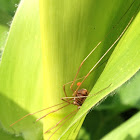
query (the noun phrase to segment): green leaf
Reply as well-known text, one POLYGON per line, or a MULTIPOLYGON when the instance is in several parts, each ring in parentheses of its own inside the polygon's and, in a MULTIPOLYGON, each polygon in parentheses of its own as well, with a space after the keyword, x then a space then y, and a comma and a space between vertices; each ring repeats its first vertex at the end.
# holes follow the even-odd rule
POLYGON ((140 79, 140 71, 138 71, 134 77, 129 81, 127 81, 129 82, 125 84, 122 88, 118 89, 119 90, 115 92, 119 93, 120 96, 119 97, 122 104, 126 106, 130 106, 134 108, 140 109, 140 94, 139 96, 140 89, 139 85, 140 79))
MULTIPOLYGON (((10 1, 4 0, 0 0, 0 11, 4 12, 5 13, 10 16, 14 16, 16 10, 19 2, 21 0, 14 0, 10 1)), ((6 18, 6 17, 5 16, 5 18, 6 18)))
POLYGON ((140 138, 140 132, 139 134, 140 124, 139 126, 140 122, 140 112, 138 112, 138 113, 128 120, 123 124, 121 125, 110 133, 101 139, 104 140, 109 140, 113 138, 115 140, 121 139, 134 140, 134 139, 137 140, 140 138))
POLYGON ((15 5, 18 1, 17 0, 11 1, 0 0, 0 58, 1 58, 4 46, 5 46, 5 43, 8 35, 9 27, 8 25, 11 24, 12 18, 12 17, 13 16, 15 11, 17 7, 15 7, 15 5), (12 16, 11 16, 10 12, 11 13, 13 13, 12 16), (13 8, 9 8, 11 7, 13 6, 13 8))
POLYGON ((140 55, 139 56, 140 52, 139 51, 140 49, 138 45, 140 41, 139 36, 140 31, 138 28, 140 23, 139 21, 140 17, 140 13, 135 20, 135 21, 132 25, 131 24, 132 28, 130 28, 126 36, 124 36, 116 48, 111 57, 105 69, 101 75, 93 90, 92 89, 91 93, 95 93, 101 90, 111 84, 112 84, 109 88, 102 93, 97 95, 98 96, 90 97, 87 99, 82 107, 76 115, 74 119, 72 125, 75 122, 85 113, 91 108, 95 105, 102 99, 115 89, 121 85, 137 72, 137 71, 140 67, 139 63, 140 55), (134 48, 131 47, 133 44, 134 48), (134 35, 132 38, 132 34, 134 35), (137 32, 134 31, 138 30, 137 31, 137 32), (100 88, 103 87, 102 89, 100 88), (130 39, 131 37, 131 41, 130 39))
POLYGON ((134 76, 119 88, 114 91, 116 95, 108 97, 103 103, 98 106, 94 108, 94 110, 89 113, 86 117, 83 124, 78 136, 78 140, 83 139, 92 139, 100 139, 105 135, 111 131, 116 127, 120 125, 126 118, 126 117, 129 118, 131 114, 132 115, 139 110, 140 98, 139 94, 140 88, 139 84, 140 80, 140 71, 138 71, 134 76), (97 127, 92 127, 95 126, 97 127))
MULTIPOLYGON (((0 106, 1 114, 0 116, 1 128, 4 132, 8 134, 12 134, 16 137, 20 135, 25 139, 32 140, 32 139, 37 140, 42 139, 42 122, 34 123, 35 119, 35 116, 28 117, 28 118, 16 124, 12 128, 9 126, 20 118, 27 114, 41 109, 42 105, 43 92, 42 91, 42 70, 41 57, 40 38, 40 34, 39 11, 39 5, 38 0, 22 0, 20 3, 10 28, 8 39, 6 43, 5 49, 2 57, 2 61, 0 67, 0 106)), ((42 114, 37 114, 40 115, 42 114)))
MULTIPOLYGON (((55 2, 50 0, 46 1, 42 0, 40 2, 41 32, 43 56, 44 84, 44 90, 45 96, 46 106, 49 106, 60 103, 61 99, 64 95, 62 88, 63 84, 73 80, 79 66, 82 61, 100 40, 104 40, 102 44, 90 58, 90 59, 86 61, 81 70, 79 74, 79 78, 87 74, 87 73, 94 65, 121 33, 128 23, 131 17, 135 14, 137 9, 139 5, 139 1, 136 1, 132 7, 130 8, 125 16, 123 16, 126 11, 133 1, 113 1, 113 2, 109 0, 104 2, 94 1, 89 0, 85 1, 63 1, 63 0, 55 2), (115 30, 109 31, 117 24, 115 30), (123 19, 120 21, 121 17, 123 19)), ((104 67, 102 67, 90 76, 82 86, 92 93, 96 93, 101 90, 107 87, 111 84, 112 85, 103 92, 99 94, 95 97, 89 97, 85 102, 82 107, 74 117, 72 121, 70 120, 66 123, 53 135, 53 139, 57 139, 61 137, 63 139, 75 139, 77 135, 81 125, 84 119, 82 115, 86 115, 86 112, 111 92, 120 86, 134 75, 138 70, 140 66, 139 61, 140 58, 139 53, 140 49, 138 45, 140 40, 139 35, 140 32, 139 27, 139 14, 133 22, 129 29, 119 43, 116 48, 112 55, 111 55, 111 51, 104 60, 105 60, 111 56, 107 64, 103 72, 102 71, 104 67), (96 85, 92 88, 96 81, 97 81, 96 85), (98 79, 99 75, 101 77, 98 79), (78 119, 82 118, 81 120, 78 119)), ((58 112, 46 117, 44 125, 44 131, 45 131, 53 126, 59 121, 76 108, 71 105, 58 112)), ((48 139, 55 131, 58 127, 49 133, 44 135, 45 139, 48 139)), ((72 96, 72 91, 70 91, 67 84, 66 90, 69 96, 72 96)), ((74 89, 77 87, 75 85, 74 89)))
POLYGON ((121 123, 139 110, 140 97, 139 94, 140 87, 139 86, 140 75, 140 71, 139 71, 127 82, 119 88, 113 92, 117 93, 113 96, 108 97, 102 104, 94 108, 94 110, 87 114, 86 119, 85 119, 81 129, 80 130, 78 137, 78 140, 87 139, 100 139, 105 135, 121 124, 121 123), (95 126, 97 127, 92 127, 95 126))
POLYGON ((7 25, 11 22, 12 18, 11 16, 4 12, 0 10, 0 24, 7 26, 9 26, 7 25))
POLYGON ((11 135, 7 133, 3 130, 0 128, 0 138, 3 140, 23 140, 23 138, 21 137, 16 137, 13 135, 11 135))
POLYGON ((90 140, 94 139, 97 140, 101 139, 104 135, 108 133, 113 129, 122 123, 123 123, 123 119, 120 115, 120 114, 115 115, 114 113, 107 110, 98 111, 94 110, 92 111, 89 112, 91 113, 88 113, 81 128, 77 139, 80 140, 81 140, 85 139, 90 140), (93 127, 94 126, 96 127, 93 127))
POLYGON ((119 88, 113 92, 117 93, 115 95, 115 96, 107 98, 107 100, 96 109, 101 110, 108 110, 106 109, 117 112, 118 110, 119 112, 125 110, 129 108, 135 108, 140 109, 140 98, 139 93, 140 89, 139 85, 140 79, 140 71, 138 71, 131 79, 119 88))
POLYGON ((0 53, 2 52, 2 48, 4 48, 4 47, 8 33, 9 28, 7 26, 0 24, 0 50, 1 48, 0 53))
MULTIPOLYGON (((22 135, 26 139, 42 139, 42 123, 33 124, 36 116, 30 117, 10 128, 9 125, 21 117, 29 112, 32 112, 42 108, 42 97, 44 100, 44 106, 50 106, 55 104, 61 102, 60 98, 64 96, 63 90, 62 88, 63 84, 73 80, 75 74, 80 63, 88 54, 97 43, 99 41, 105 38, 101 46, 96 51, 95 55, 88 60, 82 68, 79 77, 85 75, 113 42, 122 31, 138 7, 138 0, 133 7, 113 31, 106 38, 106 35, 114 25, 116 25, 122 16, 126 11, 132 2, 120 1, 114 1, 113 3, 109 0, 107 2, 91 1, 92 0, 84 1, 55 1, 48 0, 46 1, 40 0, 41 33, 43 58, 44 82, 44 96, 42 89, 42 69, 41 60, 40 37, 39 11, 38 2, 33 0, 29 1, 25 0, 20 3, 17 11, 10 29, 10 33, 7 41, 0 68, 0 107, 1 113, 0 120, 2 125, 1 128, 6 132, 13 133, 17 135, 22 135), (103 22, 105 26, 101 26, 103 22)), ((63 137, 64 139, 69 138, 74 139, 77 135, 79 129, 84 119, 79 120, 90 108, 110 92, 125 82, 138 70, 139 66, 138 62, 139 58, 138 37, 139 31, 138 25, 139 25, 138 15, 120 43, 122 49, 118 49, 119 45, 117 46, 101 76, 100 76, 104 66, 90 76, 83 85, 83 88, 87 88, 89 92, 93 87, 94 83, 97 81, 96 85, 91 93, 95 93, 112 83, 112 85, 102 94, 87 100, 81 109, 80 109, 71 123, 71 119, 64 125, 61 128, 53 137, 53 139, 58 139, 62 133, 69 129, 68 133, 63 137), (136 47, 130 49, 132 45, 136 47), (122 69, 117 69, 119 65, 122 69), (73 131, 75 128, 75 134, 73 131), (100 77, 97 82, 99 75, 100 77), (103 79, 105 82, 102 83, 103 79)), ((71 105, 56 113, 46 117, 44 125, 44 131, 51 127, 76 108, 71 105)), ((53 133, 49 133, 44 135, 46 140, 53 133)), ((66 87, 67 94, 71 96, 72 92, 66 87)), ((111 52, 107 57, 108 58, 110 56, 111 52)))

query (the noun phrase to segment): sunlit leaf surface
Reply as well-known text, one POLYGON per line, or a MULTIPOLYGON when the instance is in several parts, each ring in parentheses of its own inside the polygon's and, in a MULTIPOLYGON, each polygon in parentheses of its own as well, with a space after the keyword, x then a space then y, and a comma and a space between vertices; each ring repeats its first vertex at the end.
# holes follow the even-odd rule
MULTIPOLYGON (((53 105, 61 102, 60 98, 64 97, 63 89, 62 88, 63 84, 73 80, 77 70, 80 63, 96 45, 100 40, 104 40, 100 46, 92 56, 86 61, 81 70, 78 77, 81 77, 87 74, 87 73, 94 65, 105 52, 117 38, 121 33, 128 23, 132 16, 137 14, 136 12, 139 5, 139 1, 136 1, 130 9, 129 8, 133 1, 129 1, 129 3, 125 1, 110 1, 110 0, 102 2, 89 0, 85 1, 83 0, 79 2, 74 0, 70 1, 59 1, 55 2, 50 0, 46 1, 42 0, 40 2, 41 32, 43 56, 44 82, 44 93, 46 93, 45 101, 45 106, 53 105), (114 31, 112 28, 115 26, 114 31), (128 8, 128 12, 126 12, 128 8)), ((88 89, 91 93, 95 93, 107 87, 111 84, 111 86, 102 93, 95 97, 89 97, 71 122, 67 121, 53 136, 53 139, 58 139, 62 133, 62 139, 75 139, 77 135, 83 120, 79 120, 86 112, 112 91, 120 86, 125 82, 137 72, 140 66, 138 61, 140 58, 139 51, 140 49, 138 45, 140 40, 139 37, 139 14, 133 21, 133 22, 126 33, 121 40, 113 53, 110 58, 103 72, 102 71, 104 66, 101 67, 96 71, 89 76, 82 86, 84 88, 88 89), (93 89, 93 86, 98 78, 96 85, 93 89)), ((60 111, 49 116, 45 120, 44 127, 44 131, 56 124, 60 120, 73 110, 77 108, 72 105, 67 107, 60 111)), ((44 135, 46 140, 54 133, 57 128, 49 133, 44 135)), ((72 96, 72 92, 69 88, 68 84, 66 90, 69 96, 72 96)), ((110 55, 113 50, 111 51, 104 60, 108 59, 110 55)), ((74 89, 77 87, 75 85, 74 89)))
POLYGON ((42 89, 42 74, 41 70, 42 66, 41 61, 40 35, 39 12, 39 7, 38 0, 21 0, 10 29, 8 38, 2 58, 0 69, 0 107, 1 113, 0 118, 1 126, 3 133, 9 133, 13 134, 13 137, 21 136, 25 139, 32 140, 37 140, 42 139, 42 125, 41 121, 37 123, 34 123, 36 119, 32 116, 16 124, 11 128, 10 125, 20 118, 27 114, 41 109, 42 107, 42 96, 43 98, 42 89))

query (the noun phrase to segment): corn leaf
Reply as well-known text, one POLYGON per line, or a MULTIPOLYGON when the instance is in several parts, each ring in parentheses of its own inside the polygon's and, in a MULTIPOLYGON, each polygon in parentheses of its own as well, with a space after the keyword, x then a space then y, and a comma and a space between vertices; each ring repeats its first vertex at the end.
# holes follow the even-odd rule
MULTIPOLYGON (((139 5, 139 1, 136 1, 133 6, 129 8, 133 1, 129 1, 129 3, 125 1, 113 1, 113 2, 109 0, 104 2, 94 1, 89 0, 87 1, 63 1, 63 0, 55 2, 50 0, 46 1, 45 0, 41 0, 40 3, 41 31, 42 48, 43 52, 44 86, 44 93, 46 93, 45 100, 45 106, 50 106, 61 102, 61 98, 65 96, 62 89, 63 84, 73 80, 79 65, 82 61, 99 41, 103 40, 102 44, 91 57, 86 61, 81 70, 79 74, 79 78, 87 74, 87 73, 117 38, 121 33, 128 23, 131 17, 137 14, 137 10, 139 5), (115 26, 114 31, 112 28, 115 26)), ((92 93, 90 94, 96 93, 104 88, 108 87, 104 92, 95 97, 89 97, 85 102, 82 107, 74 117, 72 120, 67 121, 55 134, 55 130, 53 130, 49 133, 44 135, 45 139, 51 138, 49 137, 53 135, 53 139, 59 139, 61 134, 61 139, 75 139, 77 135, 81 125, 84 119, 83 115, 84 115, 94 106, 111 92, 120 86, 133 76, 138 70, 140 66, 139 63, 140 55, 139 40, 140 42, 139 33, 139 14, 133 21, 133 22, 126 33, 120 41, 112 55, 111 54, 113 50, 110 52, 104 60, 109 59, 105 69, 102 67, 90 75, 81 87, 88 89, 92 93), (101 77, 98 79, 99 75, 101 77), (95 85, 93 89, 94 83, 95 85)), ((77 108, 72 105, 58 112, 46 117, 44 125, 44 131, 50 128, 72 111, 77 108), (49 124, 47 123, 49 120, 49 124)), ((67 85, 66 89, 68 96, 72 96, 72 92, 69 88, 68 89, 69 85, 67 85)), ((74 89, 77 87, 75 85, 74 89)))
POLYGON ((22 138, 30 140, 33 139, 35 140, 42 139, 42 122, 34 123, 36 118, 32 116, 18 123, 11 127, 9 126, 20 118, 27 114, 41 109, 42 103, 42 72, 41 57, 40 38, 40 34, 39 11, 39 7, 38 0, 30 0, 32 1, 25 0, 21 0, 21 1, 15 15, 11 25, 8 37, 2 58, 0 69, 0 104, 1 116, 0 114, 1 129, 3 132, 3 134, 6 133, 10 135, 13 134, 12 137, 22 136, 22 138))
POLYGON ((139 126, 140 122, 140 112, 138 112, 138 113, 128 120, 123 124, 104 137, 103 138, 102 140, 108 140, 112 139, 113 136, 114 138, 114 140, 123 139, 133 139, 138 140, 140 137, 139 128, 140 130, 140 124, 139 126))

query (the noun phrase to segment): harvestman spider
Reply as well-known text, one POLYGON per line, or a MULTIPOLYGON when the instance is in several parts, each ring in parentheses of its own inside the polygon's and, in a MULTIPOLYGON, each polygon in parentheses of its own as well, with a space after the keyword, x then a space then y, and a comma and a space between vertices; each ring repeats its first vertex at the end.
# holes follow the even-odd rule
POLYGON ((9 126, 12 126, 26 117, 30 115, 34 115, 35 114, 43 111, 57 106, 62 104, 67 103, 67 104, 61 107, 46 114, 40 118, 35 121, 38 121, 43 118, 50 114, 55 112, 71 104, 78 106, 76 107, 78 108, 66 116, 61 120, 54 126, 45 132, 46 133, 47 133, 57 126, 63 121, 64 121, 52 134, 49 138, 50 139, 58 129, 60 129, 62 125, 73 116, 75 115, 80 108, 84 102, 87 97, 90 96, 94 96, 111 86, 111 84, 105 88, 92 95, 89 95, 89 91, 88 93, 87 89, 80 89, 80 88, 83 83, 87 78, 100 62, 108 53, 113 47, 120 39, 123 35, 131 23, 134 17, 133 15, 132 17, 125 28, 119 36, 109 48, 101 57, 91 69, 87 74, 87 75, 81 78, 77 79, 76 79, 81 68, 84 63, 88 58, 96 49, 102 42, 101 40, 96 46, 87 56, 81 63, 79 67, 75 77, 73 81, 65 84, 63 85, 63 89, 66 97, 60 98, 65 102, 57 104, 53 106, 43 109, 33 113, 28 114, 24 116, 9 126), (65 90, 65 86, 71 83, 70 89, 73 91, 73 97, 68 97, 65 90), (73 86, 77 80, 81 80, 79 79, 83 79, 82 81, 77 83, 77 87, 75 91, 73 88, 73 86))

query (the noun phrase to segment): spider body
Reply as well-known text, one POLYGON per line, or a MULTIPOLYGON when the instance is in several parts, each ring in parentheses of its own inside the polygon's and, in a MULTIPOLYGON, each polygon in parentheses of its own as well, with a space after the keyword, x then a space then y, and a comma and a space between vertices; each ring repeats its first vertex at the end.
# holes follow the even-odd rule
POLYGON ((74 99, 73 104, 78 106, 78 108, 80 108, 84 102, 88 95, 88 93, 87 89, 82 89, 78 90, 75 96, 76 97, 80 97, 78 98, 74 98, 73 101, 74 99), (80 98, 83 97, 84 97, 85 95, 85 98, 80 98))

